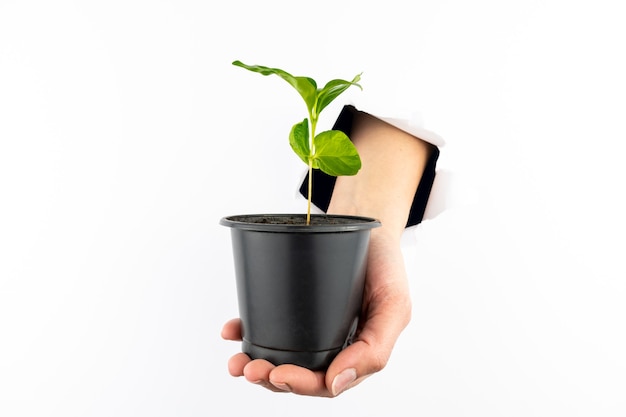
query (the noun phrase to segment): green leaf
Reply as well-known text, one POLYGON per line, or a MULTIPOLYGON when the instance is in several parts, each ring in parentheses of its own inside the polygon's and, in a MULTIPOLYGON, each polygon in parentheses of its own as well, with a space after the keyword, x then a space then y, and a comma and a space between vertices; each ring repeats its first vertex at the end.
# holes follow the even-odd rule
POLYGON ((318 96, 315 110, 315 114, 319 115, 324 108, 351 86, 358 86, 362 91, 362 87, 358 83, 361 74, 357 74, 352 81, 337 79, 328 82, 317 94, 318 96))
POLYGON ((352 81, 337 79, 330 81, 323 88, 318 89, 315 80, 309 77, 296 77, 281 69, 255 65, 248 65, 235 60, 232 64, 263 75, 277 75, 290 84, 300 95, 304 100, 309 112, 310 119, 305 119, 292 127, 289 137, 290 146, 302 161, 313 168, 320 169, 331 176, 348 175, 355 175, 361 167, 361 161, 356 149, 346 134, 340 131, 327 131, 319 134, 313 139, 314 146, 312 151, 309 141, 310 136, 309 123, 311 124, 311 129, 314 133, 320 114, 330 103, 351 86, 356 86, 362 89, 359 83, 361 74, 356 75, 352 81), (313 150, 315 155, 310 155, 313 150))
POLYGON ((316 136, 314 140, 315 150, 314 161, 322 171, 332 176, 349 175, 354 175, 361 169, 361 161, 356 148, 344 132, 336 130, 330 130, 321 133, 316 136))
POLYGON ((308 119, 305 118, 302 122, 294 124, 292 128, 289 137, 289 142, 291 147, 304 163, 308 165, 310 156, 309 137, 309 130, 308 119))
POLYGON ((250 71, 259 73, 266 76, 274 74, 282 78, 295 88, 304 100, 310 113, 312 112, 316 103, 317 93, 317 84, 312 78, 308 77, 294 76, 283 70, 277 68, 273 68, 257 65, 247 65, 237 60, 232 63, 232 64, 246 69, 250 71))

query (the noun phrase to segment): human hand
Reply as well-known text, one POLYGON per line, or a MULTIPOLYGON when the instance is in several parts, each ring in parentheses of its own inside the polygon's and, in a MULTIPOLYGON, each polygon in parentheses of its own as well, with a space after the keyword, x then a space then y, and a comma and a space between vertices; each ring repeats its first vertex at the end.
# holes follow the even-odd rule
MULTIPOLYGON (((347 347, 338 354, 326 371, 314 371, 294 365, 288 364, 276 366, 263 359, 251 360, 245 353, 239 353, 231 357, 228 363, 228 369, 231 375, 237 377, 244 376, 246 380, 276 392, 291 392, 302 395, 326 397, 334 397, 346 390, 355 386, 371 375, 383 369, 387 364, 397 339, 410 320, 411 312, 411 303, 403 257, 398 239, 381 229, 372 230, 364 292, 362 317, 359 330, 352 344, 347 347)), ((241 341, 241 323, 239 319, 234 319, 227 322, 222 329, 222 337, 226 340, 241 341)))

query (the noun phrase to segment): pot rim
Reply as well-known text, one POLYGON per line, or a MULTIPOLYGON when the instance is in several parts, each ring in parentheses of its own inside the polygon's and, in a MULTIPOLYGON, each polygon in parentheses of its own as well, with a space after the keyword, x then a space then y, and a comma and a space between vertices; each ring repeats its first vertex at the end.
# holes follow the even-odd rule
POLYGON ((381 222, 374 218, 362 216, 331 214, 311 214, 312 219, 330 218, 343 221, 342 223, 320 224, 313 224, 309 225, 303 224, 271 223, 263 223, 250 221, 246 221, 245 218, 291 218, 295 217, 299 218, 303 218, 305 214, 281 213, 276 214, 268 213, 260 214, 246 214, 232 215, 224 217, 219 221, 221 225, 237 229, 267 232, 299 232, 314 233, 343 232, 367 230, 382 226, 381 222))

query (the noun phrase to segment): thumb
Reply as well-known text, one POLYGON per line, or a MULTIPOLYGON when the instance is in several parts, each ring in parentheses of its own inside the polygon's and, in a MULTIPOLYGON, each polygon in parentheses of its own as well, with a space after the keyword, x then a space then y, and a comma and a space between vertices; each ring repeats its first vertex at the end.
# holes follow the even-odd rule
POLYGON ((369 317, 354 342, 339 353, 327 369, 325 381, 328 390, 335 397, 345 390, 353 387, 371 375, 382 370, 387 364, 395 344, 403 329, 407 326, 410 319, 410 301, 405 297, 406 303, 390 303, 369 317))
POLYGON ((372 348, 363 341, 356 341, 338 354, 329 367, 326 374, 326 383, 328 391, 335 397, 348 389, 357 385, 372 374, 382 369, 385 364, 376 364, 372 359, 372 348))
POLYGON ((398 334, 392 336, 384 341, 378 342, 371 338, 363 338, 363 331, 358 340, 341 351, 333 361, 326 372, 326 385, 330 393, 335 397, 346 390, 355 386, 371 375, 382 370, 387 364, 389 359, 398 334))

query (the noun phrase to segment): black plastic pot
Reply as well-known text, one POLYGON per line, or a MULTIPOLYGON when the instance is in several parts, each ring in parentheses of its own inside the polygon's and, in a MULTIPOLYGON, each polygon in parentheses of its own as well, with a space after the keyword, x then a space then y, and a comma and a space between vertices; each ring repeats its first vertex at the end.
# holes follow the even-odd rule
POLYGON ((306 225, 304 215, 278 214, 274 215, 240 215, 221 218, 220 224, 231 227, 231 231, 240 317, 242 321, 242 351, 254 359, 263 358, 277 365, 291 363, 315 370, 326 369, 334 357, 351 342, 357 328, 362 302, 367 254, 371 229, 380 226, 380 222, 372 218, 349 216, 313 215, 311 225, 306 225))

